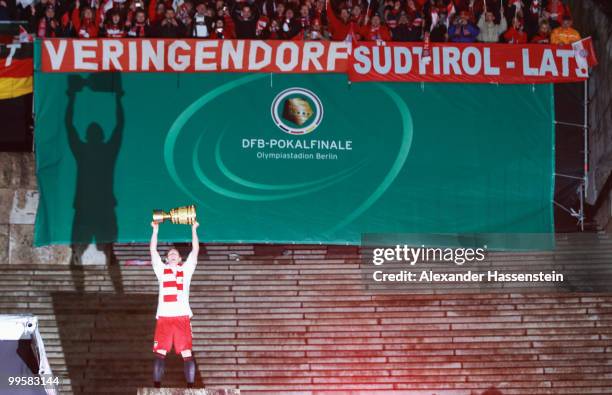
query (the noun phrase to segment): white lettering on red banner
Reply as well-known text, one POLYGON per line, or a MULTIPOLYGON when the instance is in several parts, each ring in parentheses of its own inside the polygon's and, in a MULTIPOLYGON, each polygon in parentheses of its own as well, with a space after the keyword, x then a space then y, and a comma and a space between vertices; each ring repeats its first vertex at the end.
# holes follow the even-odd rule
POLYGON ((590 39, 584 39, 579 51, 571 46, 492 44, 431 44, 427 55, 425 55, 422 44, 387 43, 386 45, 377 45, 373 43, 361 43, 353 49, 348 72, 351 81, 453 82, 476 83, 536 83, 580 81, 588 78, 588 68, 596 64, 590 39))
POLYGON ((42 42, 42 72, 92 72, 109 71, 132 72, 252 72, 307 73, 347 72, 351 45, 344 42, 318 42, 227 40, 161 39, 100 39, 90 40, 68 39, 47 39, 42 42))
POLYGON ((360 42, 352 45, 345 42, 169 39, 102 39, 90 40, 68 39, 47 39, 42 42, 41 70, 45 72, 93 72, 108 71, 131 72, 263 72, 286 73, 348 73, 350 81, 382 81, 512 83, 567 82, 588 79, 588 68, 597 64, 590 38, 581 41, 579 46, 487 44, 431 44, 425 51, 422 43, 388 43, 381 45, 371 42, 360 42))

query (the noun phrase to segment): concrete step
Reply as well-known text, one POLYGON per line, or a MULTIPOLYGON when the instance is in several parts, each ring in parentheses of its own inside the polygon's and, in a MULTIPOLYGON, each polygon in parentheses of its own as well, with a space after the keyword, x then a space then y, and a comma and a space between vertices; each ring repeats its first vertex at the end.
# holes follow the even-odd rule
MULTIPOLYGON (((196 385, 199 389, 222 388, 239 389, 242 394, 316 395, 323 394, 353 394, 480 395, 492 387, 504 394, 591 394, 612 393, 612 294, 504 290, 493 292, 416 294, 399 290, 386 294, 367 291, 362 282, 361 251, 355 247, 311 246, 205 245, 193 280, 190 299, 193 312, 194 354, 198 368, 196 385)), ((121 264, 116 271, 94 266, 74 269, 64 266, 0 266, 0 309, 4 312, 32 312, 40 318, 40 328, 54 372, 64 378, 61 394, 135 394, 151 385, 153 332, 158 285, 150 266, 125 266, 128 259, 148 260, 147 245, 115 245, 115 252, 121 264), (114 286, 120 282, 122 293, 114 286), (77 282, 85 291, 78 292, 77 282)), ((582 268, 603 268, 612 261, 612 244, 604 236, 596 248, 579 248, 568 238, 559 241, 557 260, 572 269, 577 256, 581 256, 582 268)), ((550 262, 550 252, 532 252, 520 254, 502 253, 493 256, 495 264, 520 267, 550 262)), ((173 354, 168 357, 164 387, 183 389, 182 360, 173 354)))
POLYGON ((240 395, 240 391, 236 389, 230 388, 201 389, 193 389, 171 388, 139 388, 137 394, 138 395, 240 395))

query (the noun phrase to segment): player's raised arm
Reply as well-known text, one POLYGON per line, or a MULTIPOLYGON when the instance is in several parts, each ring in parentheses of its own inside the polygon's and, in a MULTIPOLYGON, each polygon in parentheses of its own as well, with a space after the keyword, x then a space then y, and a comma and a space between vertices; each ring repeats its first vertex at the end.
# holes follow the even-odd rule
POLYGON ((121 100, 124 93, 121 88, 115 93, 116 109, 116 125, 110 138, 109 141, 110 146, 115 147, 114 151, 118 152, 120 144, 122 139, 125 119, 124 115, 124 111, 121 100))
POLYGON ((157 249, 158 237, 159 223, 152 221, 151 225, 153 229, 150 244, 151 263, 154 271, 159 280, 163 274, 163 263, 160 255, 157 249))
POLYGON ((81 147, 83 143, 80 139, 77 131, 75 127, 73 122, 75 101, 77 88, 73 87, 76 86, 79 80, 71 79, 71 83, 71 85, 67 91, 68 99, 68 103, 65 114, 65 126, 66 128, 69 146, 71 150, 75 156, 81 151, 81 147), (76 82, 72 82, 73 81, 78 81, 76 82))
POLYGON ((195 221, 192 225, 192 249, 191 254, 194 254, 197 258, 199 251, 199 240, 197 232, 197 228, 199 227, 199 223, 195 221))
POLYGON ((150 242, 150 253, 152 258, 154 257, 158 257, 159 255, 158 250, 157 252, 158 236, 159 225, 157 222, 153 221, 151 223, 152 230, 152 234, 150 242))

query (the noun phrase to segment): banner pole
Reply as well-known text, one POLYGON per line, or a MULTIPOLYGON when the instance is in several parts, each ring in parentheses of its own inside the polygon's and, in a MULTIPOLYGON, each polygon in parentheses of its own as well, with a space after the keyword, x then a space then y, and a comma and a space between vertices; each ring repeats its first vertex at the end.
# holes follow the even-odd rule
POLYGON ((583 185, 581 193, 581 200, 580 198, 582 216, 581 227, 581 231, 584 231, 584 202, 587 197, 588 189, 588 153, 589 149, 588 140, 588 132, 589 128, 588 119, 588 107, 589 103, 588 96, 588 78, 584 82, 584 125, 583 129, 584 151, 583 159, 584 163, 583 169, 584 175, 583 185))
POLYGON ((579 219, 581 231, 584 232, 585 213, 584 212, 584 197, 586 192, 585 189, 585 184, 583 183, 580 187, 580 215, 579 219))
POLYGON ((584 182, 585 186, 584 197, 587 198, 588 176, 588 153, 589 149, 588 140, 588 131, 589 127, 588 118, 588 108, 589 104, 588 95, 588 79, 584 81, 584 118, 583 129, 584 149, 584 153, 583 157, 584 165, 583 172, 584 170, 584 182))

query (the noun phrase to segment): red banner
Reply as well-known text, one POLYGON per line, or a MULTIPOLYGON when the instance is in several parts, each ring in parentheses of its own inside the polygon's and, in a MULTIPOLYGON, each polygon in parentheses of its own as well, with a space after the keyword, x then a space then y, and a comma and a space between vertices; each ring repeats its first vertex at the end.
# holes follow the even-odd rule
POLYGON ((431 44, 428 48, 422 43, 388 43, 360 42, 353 45, 345 42, 311 41, 204 40, 188 39, 47 39, 42 42, 41 69, 45 72, 90 72, 109 71, 132 72, 263 72, 286 73, 348 73, 351 81, 459 82, 466 83, 539 83, 579 81, 588 78, 588 67, 596 64, 590 38, 571 46, 492 44, 431 44))
POLYGON ((47 39, 42 42, 42 72, 86 72, 109 71, 134 72, 251 72, 306 73, 347 72, 351 45, 343 42, 315 41, 302 42, 294 41, 224 40, 169 39, 104 39, 88 40, 66 39, 47 39))
POLYGON ((351 81, 445 82, 478 83, 506 83, 510 84, 564 82, 580 81, 588 78, 588 67, 596 64, 590 38, 581 41, 573 46, 490 44, 431 44, 427 51, 421 43, 387 43, 381 46, 374 43, 360 43, 353 48, 348 74, 351 81))

